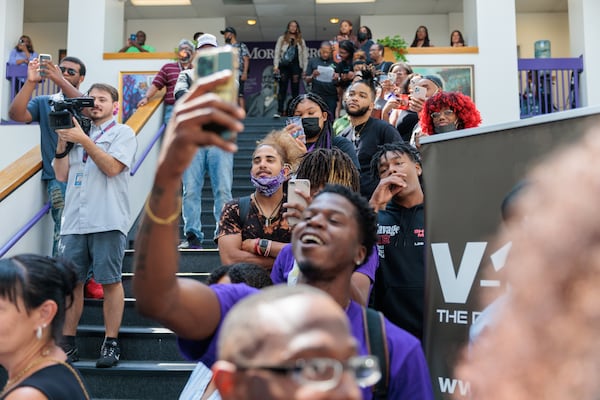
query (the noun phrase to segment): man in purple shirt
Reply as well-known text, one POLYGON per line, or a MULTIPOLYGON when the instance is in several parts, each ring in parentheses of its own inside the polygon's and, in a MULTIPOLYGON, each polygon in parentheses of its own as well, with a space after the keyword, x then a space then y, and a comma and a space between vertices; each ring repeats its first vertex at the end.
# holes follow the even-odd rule
MULTIPOLYGON (((136 244, 134 287, 139 311, 159 321, 178 335, 183 353, 193 359, 201 359, 209 366, 216 360, 216 345, 222 320, 233 305, 256 290, 243 284, 207 286, 197 281, 177 277, 178 257, 176 242, 181 175, 194 156, 197 146, 216 145, 228 151, 236 151, 235 144, 225 141, 217 135, 203 130, 202 126, 215 121, 236 133, 244 129, 239 120, 245 115, 239 107, 222 101, 209 93, 219 84, 224 83, 231 73, 223 71, 202 79, 193 89, 195 93, 176 105, 178 118, 168 127, 152 191, 146 205, 136 244), (208 113, 197 111, 209 107, 212 112, 208 113)), ((303 218, 294 229, 292 241, 294 254, 301 272, 301 281, 326 292, 345 310, 350 322, 352 333, 359 343, 358 355, 368 354, 362 307, 350 299, 352 273, 370 254, 376 240, 376 217, 366 200, 344 187, 335 186, 323 190, 303 212, 303 218)), ((384 326, 389 358, 389 376, 388 399, 434 399, 429 373, 420 343, 416 338, 385 320, 384 326)), ((363 388, 363 399, 372 399, 373 395, 371 388, 363 388)))

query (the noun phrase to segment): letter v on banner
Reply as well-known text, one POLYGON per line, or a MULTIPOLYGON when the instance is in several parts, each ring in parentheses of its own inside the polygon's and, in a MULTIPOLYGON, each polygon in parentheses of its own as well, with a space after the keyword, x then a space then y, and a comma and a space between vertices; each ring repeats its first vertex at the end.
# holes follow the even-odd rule
POLYGON ((476 276, 488 242, 467 242, 458 270, 456 274, 448 243, 435 243, 431 245, 436 270, 442 291, 443 296, 446 303, 458 303, 462 304, 466 303, 469 294, 476 276))

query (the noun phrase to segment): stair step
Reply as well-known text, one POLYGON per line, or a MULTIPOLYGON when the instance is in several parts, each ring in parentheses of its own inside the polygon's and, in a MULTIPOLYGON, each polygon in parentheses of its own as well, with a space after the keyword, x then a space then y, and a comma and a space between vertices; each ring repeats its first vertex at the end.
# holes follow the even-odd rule
MULTIPOLYGON (((165 328, 159 327, 134 327, 122 326, 119 332, 119 341, 121 345, 121 360, 137 360, 148 361, 152 360, 175 361, 184 361, 179 352, 176 341, 176 335, 171 331, 165 328)), ((77 332, 76 344, 79 350, 79 355, 82 360, 96 360, 99 356, 100 349, 104 338, 104 325, 79 325, 77 332)))
MULTIPOLYGON (((181 249, 180 251, 179 268, 179 272, 186 273, 210 273, 216 268, 221 265, 219 253, 217 249, 181 249)), ((134 249, 126 249, 123 261, 123 273, 128 272, 133 272, 134 249)))
POLYGON ((183 362, 141 361, 122 361, 115 367, 103 369, 95 368, 95 361, 80 361, 73 364, 81 373, 92 398, 97 399, 127 399, 131 400, 144 399, 153 400, 174 399, 178 398, 195 366, 195 363, 183 362))

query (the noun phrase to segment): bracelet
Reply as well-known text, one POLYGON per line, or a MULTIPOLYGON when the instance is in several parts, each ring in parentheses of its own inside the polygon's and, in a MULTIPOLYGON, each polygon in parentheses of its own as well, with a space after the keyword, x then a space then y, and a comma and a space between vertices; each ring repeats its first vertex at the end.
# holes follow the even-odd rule
POLYGON ((257 255, 262 255, 260 251, 260 249, 259 245, 260 239, 257 238, 255 241, 254 250, 257 255))
POLYGON ((268 245, 265 253, 264 256, 267 257, 271 254, 270 253, 272 245, 272 240, 268 240, 268 245))
POLYGON ((157 224, 162 225, 166 225, 170 224, 176 220, 179 216, 181 211, 181 201, 182 203, 181 197, 178 197, 178 210, 173 214, 165 218, 158 217, 151 209, 149 204, 150 196, 147 200, 144 206, 144 210, 151 221, 157 224))

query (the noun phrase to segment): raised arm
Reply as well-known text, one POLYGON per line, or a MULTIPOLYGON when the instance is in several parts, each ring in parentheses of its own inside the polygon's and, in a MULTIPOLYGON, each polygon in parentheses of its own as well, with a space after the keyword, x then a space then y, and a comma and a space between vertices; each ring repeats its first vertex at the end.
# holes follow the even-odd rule
POLYGON ((39 74, 39 59, 34 59, 28 64, 27 79, 22 87, 16 95, 9 107, 9 118, 13 121, 30 123, 33 118, 27 108, 28 103, 37 85, 41 81, 41 77, 39 74))
POLYGON ((214 333, 220 319, 220 308, 216 295, 209 287, 197 281, 177 277, 179 254, 176 246, 178 230, 177 225, 181 208, 181 180, 184 171, 191 162, 199 146, 215 145, 227 151, 237 151, 237 146, 213 133, 203 130, 202 126, 209 123, 217 123, 232 131, 239 132, 244 128, 240 121, 244 116, 243 110, 236 105, 222 101, 218 96, 209 92, 232 76, 230 71, 222 71, 201 79, 176 105, 166 133, 151 193, 145 207, 135 246, 135 270, 133 286, 139 312, 155 319, 181 336, 191 339, 203 339, 214 333))

